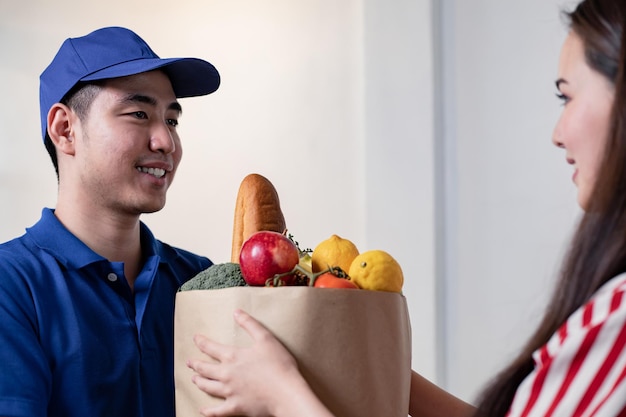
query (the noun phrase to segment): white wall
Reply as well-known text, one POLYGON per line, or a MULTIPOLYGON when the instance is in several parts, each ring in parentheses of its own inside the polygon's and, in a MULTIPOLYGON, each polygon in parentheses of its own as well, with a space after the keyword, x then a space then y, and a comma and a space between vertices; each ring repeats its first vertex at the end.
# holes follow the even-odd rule
POLYGON ((393 1, 365 0, 364 70, 365 76, 365 118, 363 139, 365 144, 364 175, 360 180, 365 192, 366 217, 364 224, 368 247, 386 248, 400 261, 406 276, 405 293, 408 301, 413 333, 413 367, 427 377, 437 379, 437 363, 440 350, 437 346, 436 327, 436 303, 434 200, 434 144, 433 27, 430 1, 400 0, 393 1))
POLYGON ((527 339, 539 320, 555 278, 566 243, 578 214, 575 188, 571 182, 572 171, 565 162, 564 152, 551 145, 552 129, 560 110, 560 102, 554 97, 559 49, 567 31, 559 15, 560 6, 573 4, 562 0, 487 1, 446 0, 442 2, 443 108, 441 135, 444 139, 446 218, 443 282, 445 360, 441 375, 448 388, 467 399, 472 399, 487 380, 507 363, 527 339))
POLYGON ((432 359, 435 353, 432 242, 432 111, 429 1, 399 1, 388 7, 379 1, 325 0, 298 2, 287 0, 193 0, 173 5, 164 1, 115 1, 88 3, 76 0, 44 1, 3 2, 0 18, 0 51, 5 58, 0 63, 0 85, 6 99, 0 105, 2 160, 0 167, 0 241, 17 235, 37 220, 42 206, 54 206, 56 186, 53 171, 39 138, 38 101, 38 76, 67 36, 80 36, 100 26, 123 25, 140 33, 161 56, 200 56, 213 62, 223 75, 220 91, 209 97, 182 100, 184 111, 180 128, 185 155, 163 212, 143 217, 161 239, 209 256, 216 262, 229 260, 234 204, 239 181, 249 172, 260 172, 272 180, 279 192, 290 231, 304 247, 312 247, 335 232, 354 241, 361 250, 383 248, 397 257, 407 274, 406 292, 414 322, 416 366, 431 378, 436 377, 432 359))
POLYGON ((160 0, 85 2, 77 0, 1 2, 0 32, 0 89, 5 99, 0 102, 0 242, 17 235, 37 220, 42 206, 54 207, 56 186, 53 170, 39 138, 38 77, 66 36, 79 36, 104 25, 123 25, 138 31, 161 56, 200 56, 214 63, 222 74, 222 87, 213 96, 183 100, 184 114, 180 128, 185 155, 164 211, 143 218, 161 239, 209 256, 216 262, 228 261, 235 197, 240 180, 249 172, 261 172, 273 181, 280 194, 289 229, 303 246, 313 247, 334 232, 352 240, 362 249, 384 248, 399 258, 407 279, 405 289, 413 327, 413 367, 467 399, 509 358, 536 322, 575 215, 575 193, 562 154, 550 145, 551 129, 560 108, 553 97, 558 48, 565 33, 558 17, 559 0, 341 0, 189 0, 174 4, 160 0))

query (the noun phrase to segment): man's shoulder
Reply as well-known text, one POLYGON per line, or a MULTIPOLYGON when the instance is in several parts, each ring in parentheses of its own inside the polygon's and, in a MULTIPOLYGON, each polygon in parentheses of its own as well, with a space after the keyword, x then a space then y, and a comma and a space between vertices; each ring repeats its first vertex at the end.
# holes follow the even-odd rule
POLYGON ((0 244, 0 269, 5 265, 28 264, 36 263, 36 259, 33 255, 32 249, 28 243, 28 239, 26 235, 22 235, 13 239, 0 244))
POLYGON ((33 283, 46 277, 45 268, 45 261, 33 251, 27 236, 22 236, 0 244, 0 294, 9 293, 15 298, 18 292, 26 296, 33 283))
POLYGON ((54 217, 52 210, 44 208, 42 211, 42 217, 32 226, 27 228, 23 234, 0 244, 0 270, 11 265, 16 266, 37 265, 42 262, 41 257, 43 250, 37 242, 37 236, 45 236, 52 239, 58 238, 56 231, 49 228, 50 224, 53 223, 54 217))
POLYGON ((168 268, 177 281, 177 285, 179 286, 200 272, 210 267, 213 263, 210 259, 187 250, 172 246, 158 240, 158 253, 161 258, 161 263, 167 264, 168 268))
POLYGON ((200 255, 191 251, 170 245, 161 241, 157 241, 158 247, 158 252, 163 261, 175 265, 186 266, 192 269, 207 268, 212 265, 212 261, 208 257, 200 255))

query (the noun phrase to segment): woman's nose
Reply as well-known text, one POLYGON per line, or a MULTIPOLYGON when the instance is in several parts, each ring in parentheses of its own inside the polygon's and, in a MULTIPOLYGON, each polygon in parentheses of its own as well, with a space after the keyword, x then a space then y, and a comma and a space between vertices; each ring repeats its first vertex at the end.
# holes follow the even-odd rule
POLYGON ((560 128, 560 122, 557 122, 557 123, 554 128, 552 135, 552 143, 556 146, 560 148, 564 148, 564 145, 560 128))

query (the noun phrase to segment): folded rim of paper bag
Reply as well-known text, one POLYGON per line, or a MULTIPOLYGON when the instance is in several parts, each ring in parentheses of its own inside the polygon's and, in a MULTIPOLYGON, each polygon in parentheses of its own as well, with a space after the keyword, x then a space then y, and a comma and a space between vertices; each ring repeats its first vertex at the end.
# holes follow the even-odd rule
POLYGON ((316 394, 337 417, 406 417, 408 412, 411 360, 411 333, 409 316, 405 298, 402 294, 364 290, 299 287, 237 287, 217 290, 196 290, 177 293, 174 322, 175 336, 174 357, 177 417, 197 416, 200 408, 224 401, 201 392, 191 381, 193 373, 185 364, 191 358, 206 358, 193 344, 193 335, 200 333, 218 342, 245 347, 251 343, 251 337, 234 322, 232 313, 238 307, 249 313, 271 330, 296 358, 301 372, 316 394))

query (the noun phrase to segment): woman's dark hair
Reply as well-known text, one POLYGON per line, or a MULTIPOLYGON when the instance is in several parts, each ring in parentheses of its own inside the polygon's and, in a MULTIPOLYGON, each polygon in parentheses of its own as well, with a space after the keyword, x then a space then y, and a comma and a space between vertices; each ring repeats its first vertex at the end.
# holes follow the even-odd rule
MULTIPOLYGON (((86 115, 93 100, 100 90, 102 82, 92 82, 90 83, 80 83, 76 85, 64 96, 60 102, 71 108, 78 116, 80 120, 85 120, 86 115)), ((55 147, 46 130, 46 135, 44 139, 44 144, 53 164, 58 179, 59 178, 58 161, 55 147)))
POLYGON ((542 321, 517 358, 494 379, 481 395, 475 416, 506 416, 518 387, 534 368, 532 353, 545 344, 573 312, 585 304, 600 287, 612 278, 626 270, 626 126, 626 82, 624 73, 626 50, 626 32, 622 30, 626 14, 626 2, 613 0, 584 0, 572 12, 564 12, 571 31, 581 38, 584 46, 586 62, 593 69, 606 77, 615 87, 609 137, 604 150, 603 162, 597 174, 590 201, 574 235, 561 269, 560 277, 542 321))

